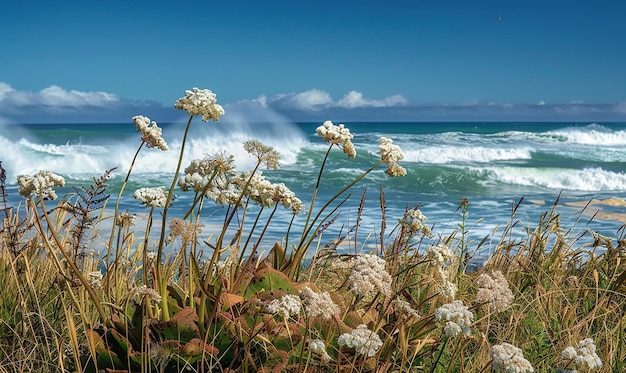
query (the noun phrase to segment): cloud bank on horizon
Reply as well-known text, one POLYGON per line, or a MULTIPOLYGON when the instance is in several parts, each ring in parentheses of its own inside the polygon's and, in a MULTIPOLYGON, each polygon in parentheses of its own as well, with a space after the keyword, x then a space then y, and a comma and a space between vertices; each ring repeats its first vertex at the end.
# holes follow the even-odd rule
MULTIPOLYGON (((380 98, 367 98, 360 92, 353 90, 336 100, 326 91, 314 88, 306 91, 280 94, 269 97, 265 95, 232 103, 221 103, 227 111, 223 121, 245 120, 252 122, 257 118, 261 121, 279 117, 284 120, 321 122, 328 120, 345 122, 356 121, 520 121, 623 121, 626 116, 626 102, 587 104, 582 101, 574 101, 562 104, 551 104, 541 100, 533 104, 516 104, 474 100, 458 103, 416 104, 410 102, 401 94, 380 98), (271 117, 268 113, 277 114, 271 117)), ((68 90, 54 84, 38 91, 19 91, 6 82, 0 82, 0 123, 100 123, 129 121, 133 115, 145 115, 161 122, 174 122, 184 116, 172 106, 153 101, 129 100, 109 92, 68 90)))

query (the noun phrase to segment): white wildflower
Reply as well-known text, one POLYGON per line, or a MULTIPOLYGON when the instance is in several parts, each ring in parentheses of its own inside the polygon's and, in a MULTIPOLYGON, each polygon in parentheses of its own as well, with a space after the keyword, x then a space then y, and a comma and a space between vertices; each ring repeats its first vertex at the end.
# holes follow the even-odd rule
POLYGON ((185 90, 185 97, 179 98, 176 102, 174 106, 177 109, 185 110, 189 114, 193 116, 198 115, 202 115, 202 120, 206 122, 211 119, 217 122, 224 113, 224 109, 217 103, 216 96, 212 91, 205 89, 199 89, 194 86, 193 90, 185 90))
POLYGON ((433 264, 439 267, 447 267, 455 264, 458 259, 455 254, 447 245, 443 244, 439 244, 428 247, 425 252, 432 258, 433 264))
POLYGON ((348 128, 344 128, 344 124, 340 124, 336 126, 330 121, 326 121, 316 129, 316 133, 324 138, 324 142, 329 142, 336 145, 340 146, 344 152, 346 154, 351 158, 356 158, 356 151, 352 142, 351 141, 353 137, 348 128))
POLYGON ((257 140, 248 140, 243 144, 244 150, 250 154, 256 157, 259 163, 265 164, 268 169, 279 169, 280 167, 279 161, 280 157, 278 152, 271 147, 263 144, 257 140))
POLYGON ((158 302, 162 300, 162 299, 160 295, 155 289, 147 287, 146 285, 142 285, 135 290, 135 294, 141 299, 145 297, 147 297, 156 302, 158 302))
POLYGON ((167 192, 164 186, 153 188, 140 188, 134 192, 133 197, 138 200, 147 207, 165 207, 167 200, 167 192))
POLYGON ((288 294, 279 299, 275 299, 269 302, 266 307, 266 312, 273 314, 280 314, 286 319, 291 316, 295 316, 299 314, 302 306, 300 299, 296 296, 288 294))
POLYGON ((303 301, 305 312, 309 317, 315 317, 320 316, 326 319, 330 319, 331 316, 340 313, 340 309, 332 300, 328 292, 318 293, 312 290, 308 287, 304 287, 300 292, 300 295, 303 301))
POLYGON ((445 304, 437 309, 435 312, 435 316, 436 320, 445 323, 444 331, 447 336, 451 337, 455 337, 461 334, 468 336, 472 333, 470 327, 473 322, 474 315, 459 299, 451 303, 445 304))
POLYGON ((431 259, 432 263, 437 269, 441 282, 439 285, 441 293, 449 299, 454 299, 456 294, 457 288, 456 284, 449 280, 451 273, 455 272, 458 262, 458 258, 452 250, 445 244, 432 245, 425 250, 431 259))
POLYGON ((502 371, 510 373, 518 373, 535 372, 529 361, 524 358, 522 350, 508 343, 503 343, 499 345, 494 345, 490 353, 493 360, 493 366, 496 371, 502 371))
POLYGON ((568 360, 572 360, 577 365, 583 364, 587 365, 589 369, 598 369, 602 367, 602 362, 600 358, 596 352, 596 346, 592 338, 587 338, 579 342, 579 347, 568 346, 561 354, 562 358, 568 360))
POLYGON ((25 197, 30 197, 32 193, 43 199, 53 200, 57 198, 57 195, 53 188, 53 187, 57 186, 61 187, 65 185, 65 179, 61 176, 45 170, 42 170, 33 175, 17 175, 17 182, 19 186, 19 194, 25 197))
POLYGON ((572 346, 568 346, 562 351, 561 356, 563 359, 568 360, 573 360, 578 356, 576 348, 572 346))
POLYGON ((446 278, 444 278, 442 284, 439 284, 440 290, 440 294, 441 294, 448 299, 454 300, 458 289, 457 285, 453 282, 449 280, 446 278))
POLYGON ((397 298, 395 298, 393 302, 394 307, 395 306, 396 310, 400 312, 405 313, 409 316, 415 317, 416 318, 420 318, 420 316, 418 312, 414 309, 412 307, 410 303, 403 299, 397 298))
POLYGON ((280 202, 286 208, 290 208, 294 214, 298 214, 302 210, 304 209, 304 205, 301 200, 296 197, 295 193, 290 190, 284 183, 270 184, 269 187, 264 189, 262 193, 266 194, 262 200, 269 199, 275 202, 280 202))
POLYGON ((323 363, 327 363, 332 360, 332 357, 327 353, 325 343, 320 339, 309 340, 308 346, 309 350, 314 353, 320 356, 320 358, 323 363))
POLYGON ((351 261, 353 266, 348 278, 348 283, 351 290, 358 295, 367 296, 374 296, 379 292, 388 297, 392 292, 391 286, 392 282, 391 276, 386 269, 386 263, 384 259, 374 255, 365 254, 355 256, 351 261))
POLYGON ((369 330, 365 324, 361 324, 350 333, 345 333, 340 336, 338 340, 338 345, 354 349, 357 355, 363 355, 368 358, 373 357, 382 346, 382 342, 379 336, 374 332, 369 330))
POLYGON ((476 281, 479 288, 476 297, 476 302, 481 303, 487 303, 490 311, 500 312, 506 309, 512 304, 514 297, 507 280, 504 276, 501 271, 494 271, 490 277, 488 274, 481 274, 476 281))
POLYGON ((134 116, 132 119, 141 135, 141 139, 146 143, 148 148, 155 147, 164 151, 168 150, 167 144, 162 137, 162 129, 157 126, 156 122, 152 121, 147 117, 143 116, 134 116))
POLYGON ((434 237, 429 227, 425 224, 428 219, 419 209, 415 208, 407 211, 402 219, 399 219, 399 223, 404 227, 412 234, 420 232, 425 236, 429 238, 434 237))
POLYGON ((101 272, 99 271, 93 271, 88 273, 87 274, 86 279, 88 283, 92 288, 96 289, 102 287, 102 282, 103 276, 101 272))
POLYGON ((231 174, 234 168, 234 159, 232 155, 227 156, 223 153, 218 153, 213 156, 200 159, 196 159, 192 160, 189 166, 185 168, 184 175, 178 180, 178 186, 184 191, 204 192, 208 196, 210 192, 221 188, 225 183, 225 177, 231 174))
POLYGON ((401 148, 397 145, 393 144, 393 140, 386 137, 380 137, 378 141, 379 143, 379 149, 381 153, 381 159, 386 165, 387 163, 388 168, 385 172, 391 177, 404 176, 407 174, 406 169, 405 169, 397 163, 404 158, 404 153, 401 148))

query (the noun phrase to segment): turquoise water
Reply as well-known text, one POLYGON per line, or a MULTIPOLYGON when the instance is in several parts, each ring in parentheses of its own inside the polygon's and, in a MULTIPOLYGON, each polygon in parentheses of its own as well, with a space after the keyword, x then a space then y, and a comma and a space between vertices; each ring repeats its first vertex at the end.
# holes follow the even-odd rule
MULTIPOLYGON (((503 227, 511 215, 512 206, 523 198, 517 217, 531 224, 559 198, 559 211, 565 221, 574 221, 580 208, 571 206, 572 202, 626 197, 626 123, 439 123, 345 123, 354 136, 357 158, 350 159, 338 149, 332 151, 323 175, 317 206, 321 206, 327 199, 378 160, 378 138, 383 135, 392 139, 407 153, 402 164, 408 171, 407 177, 390 179, 382 166, 352 189, 349 201, 341 208, 336 223, 325 233, 331 240, 354 224, 363 192, 367 190, 360 232, 363 247, 374 248, 380 229, 381 214, 379 192, 383 187, 389 230, 406 208, 418 204, 438 235, 446 236, 461 222, 458 208, 461 197, 470 200, 470 236, 478 240, 490 236, 481 253, 485 255, 494 248, 503 227)), ((109 182, 109 193, 115 196, 140 143, 139 135, 132 123, 122 124, 23 125, 0 128, 0 160, 6 171, 11 203, 19 203, 15 182, 17 174, 35 172, 43 168, 63 175, 69 186, 87 184, 106 170, 116 167, 109 182)), ((284 182, 307 205, 327 146, 314 132, 319 123, 261 123, 231 122, 205 123, 193 122, 182 168, 193 159, 222 150, 234 155, 238 169, 245 170, 255 163, 242 149, 241 144, 248 139, 255 139, 272 146, 281 153, 282 167, 277 171, 263 171, 271 182, 284 182)), ((184 123, 160 124, 171 150, 142 149, 122 202, 122 208, 139 214, 146 211, 131 195, 139 187, 169 185, 176 165, 184 123)), ((578 224, 580 233, 589 228, 614 237, 623 223, 610 219, 595 219, 585 227, 586 215, 578 224)), ((269 241, 281 238, 291 217, 289 211, 281 211, 270 228, 269 241)), ((178 190, 171 214, 182 213, 191 196, 178 190)), ((626 213, 626 207, 593 205, 608 213, 626 213)), ((222 213, 222 207, 209 204, 205 216, 222 213)), ((296 228, 304 222, 303 218, 295 221, 296 228)), ((69 187, 61 191, 72 192, 69 187)))

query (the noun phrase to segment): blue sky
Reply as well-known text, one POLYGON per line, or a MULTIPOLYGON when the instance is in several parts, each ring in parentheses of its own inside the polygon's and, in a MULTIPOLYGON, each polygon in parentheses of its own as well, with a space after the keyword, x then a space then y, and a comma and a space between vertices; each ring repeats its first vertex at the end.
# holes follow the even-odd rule
POLYGON ((400 1, 305 1, 301 0, 245 1, 34 1, 24 0, 5 3, 0 14, 0 122, 93 122, 126 121, 134 115, 146 115, 159 122, 175 120, 182 114, 171 108, 176 99, 192 87, 213 89, 228 115, 264 119, 276 115, 296 121, 381 121, 478 120, 626 121, 626 22, 626 2, 619 0, 597 1, 400 1))

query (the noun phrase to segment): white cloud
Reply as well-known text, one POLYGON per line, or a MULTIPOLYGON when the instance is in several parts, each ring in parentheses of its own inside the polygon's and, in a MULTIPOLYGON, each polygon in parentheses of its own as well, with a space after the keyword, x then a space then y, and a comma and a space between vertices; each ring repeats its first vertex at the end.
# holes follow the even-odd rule
POLYGON ((544 106, 546 105, 545 101, 542 100, 538 102, 537 105, 540 106, 544 106))
POLYGON ((74 90, 68 90, 56 85, 52 85, 37 91, 22 91, 14 89, 11 85, 5 82, 0 82, 0 116, 16 121, 27 122, 37 122, 98 121, 125 120, 129 120, 135 115, 147 113, 167 114, 170 119, 173 115, 174 109, 153 101, 133 101, 121 98, 112 93, 100 91, 90 92, 74 90))
POLYGON ((369 107, 374 107, 379 108, 384 107, 403 106, 409 103, 402 95, 395 95, 380 99, 371 99, 364 97, 362 93, 354 90, 347 93, 343 98, 338 101, 334 101, 330 94, 325 91, 317 89, 311 89, 306 91, 297 93, 278 94, 270 98, 263 95, 254 100, 243 100, 236 103, 235 106, 257 106, 273 108, 281 110, 293 110, 314 112, 327 109, 336 108, 353 109, 369 107))
POLYGON ((292 93, 284 95, 279 95, 275 101, 280 101, 284 106, 299 110, 303 110, 314 111, 330 105, 333 101, 329 93, 318 89, 312 89, 310 90, 298 93, 292 93))
POLYGON ((385 107, 394 106, 405 105, 409 102, 401 95, 396 95, 385 98, 380 100, 368 99, 364 98, 362 93, 353 90, 346 94, 342 99, 337 102, 336 106, 350 109, 355 108, 372 106, 370 107, 385 107))
POLYGON ((68 91, 58 86, 54 85, 45 88, 37 92, 23 91, 18 91, 14 89, 8 84, 4 82, 0 82, 0 104, 7 104, 17 106, 21 106, 42 105, 52 107, 75 107, 77 108, 90 106, 97 107, 106 107, 119 102, 119 98, 115 94, 104 92, 85 92, 74 90, 68 91))
POLYGON ((0 101, 4 100, 6 96, 15 91, 9 84, 4 82, 0 82, 0 101))

